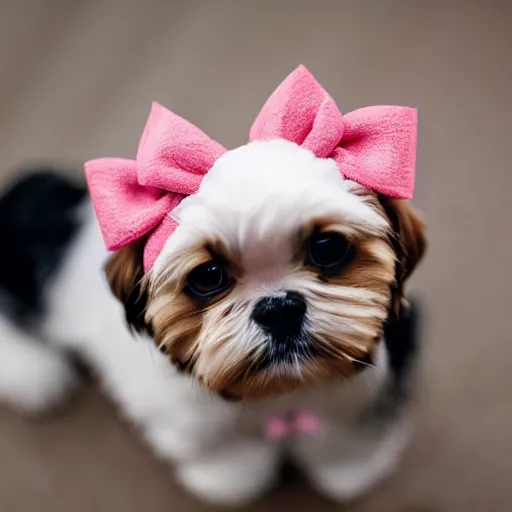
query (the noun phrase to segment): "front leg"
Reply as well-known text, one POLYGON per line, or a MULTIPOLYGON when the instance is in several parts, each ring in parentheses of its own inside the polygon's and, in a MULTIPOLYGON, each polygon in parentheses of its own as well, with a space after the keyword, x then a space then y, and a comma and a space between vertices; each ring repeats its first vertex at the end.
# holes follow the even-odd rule
POLYGON ((306 448, 306 439, 298 450, 298 459, 315 488, 327 497, 342 503, 347 503, 358 498, 375 487, 394 470, 407 443, 409 430, 406 421, 398 419, 388 425, 379 434, 370 436, 352 431, 341 431, 337 429, 331 432, 326 432, 324 439, 320 440, 322 447, 314 447, 315 442, 306 448))
POLYGON ((185 488, 202 500, 213 504, 235 506, 243 505, 256 499, 273 486, 277 479, 279 458, 279 454, 276 447, 267 443, 245 440, 239 440, 206 454, 179 464, 177 468, 177 477, 185 488))

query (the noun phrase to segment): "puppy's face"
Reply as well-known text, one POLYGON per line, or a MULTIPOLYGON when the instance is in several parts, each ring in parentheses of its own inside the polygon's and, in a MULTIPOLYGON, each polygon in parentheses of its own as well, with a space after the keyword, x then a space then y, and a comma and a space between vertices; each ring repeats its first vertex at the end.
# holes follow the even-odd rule
POLYGON ((204 180, 199 193, 184 200, 174 215, 180 226, 169 239, 150 273, 141 280, 142 246, 127 248, 113 257, 107 270, 114 293, 126 304, 128 318, 138 329, 147 328, 162 352, 173 362, 207 388, 232 398, 256 399, 351 376, 360 367, 369 364, 389 312, 397 275, 408 274, 421 255, 424 243, 421 224, 408 207, 388 202, 385 208, 374 194, 351 182, 343 180, 334 162, 319 158, 290 142, 274 141, 253 143, 228 153, 219 160, 204 180), (411 222, 408 247, 395 237, 403 235, 401 227, 393 226, 393 218, 403 226, 405 217, 411 222))

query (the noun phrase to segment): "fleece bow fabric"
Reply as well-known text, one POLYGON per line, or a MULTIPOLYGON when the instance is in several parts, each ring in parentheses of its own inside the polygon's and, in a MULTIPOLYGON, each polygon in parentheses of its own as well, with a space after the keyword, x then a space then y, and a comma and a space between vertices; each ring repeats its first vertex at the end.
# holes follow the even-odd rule
MULTIPOLYGON (((335 102, 304 66, 300 66, 287 77, 271 96, 256 119, 250 131, 249 141, 287 140, 313 152, 317 157, 333 159, 344 178, 359 183, 375 192, 394 198, 409 199, 413 196, 416 150, 417 114, 415 109, 396 106, 376 106, 364 108, 342 115, 335 102)), ((85 163, 86 176, 93 204, 106 245, 109 250, 117 250, 140 239, 145 239, 144 262, 145 272, 149 271, 165 243, 178 225, 169 214, 185 197, 197 192, 204 176, 227 150, 192 124, 158 104, 154 103, 141 139, 136 159, 102 158, 85 163)))

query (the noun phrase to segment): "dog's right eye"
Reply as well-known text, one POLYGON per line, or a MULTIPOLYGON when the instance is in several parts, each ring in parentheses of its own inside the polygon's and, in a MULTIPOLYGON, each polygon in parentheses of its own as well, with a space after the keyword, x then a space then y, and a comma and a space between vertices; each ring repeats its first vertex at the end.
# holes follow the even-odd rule
POLYGON ((220 262, 209 261, 199 266, 192 270, 187 279, 187 286, 190 292, 194 295, 201 298, 210 298, 226 290, 231 285, 232 281, 225 268, 220 262))
POLYGON ((347 263, 353 254, 354 248, 344 236, 338 233, 329 232, 327 233, 318 232, 313 235, 309 241, 309 253, 308 257, 309 263, 315 266, 325 272, 335 272, 341 269, 341 267, 347 263))

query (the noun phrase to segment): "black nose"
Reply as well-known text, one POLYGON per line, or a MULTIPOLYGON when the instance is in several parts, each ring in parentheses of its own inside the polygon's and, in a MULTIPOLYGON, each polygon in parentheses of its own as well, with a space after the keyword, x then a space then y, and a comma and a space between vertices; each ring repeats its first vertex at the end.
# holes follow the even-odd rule
POLYGON ((265 330, 275 336, 287 336, 299 333, 303 323, 307 308, 306 302, 304 298, 301 294, 294 292, 286 292, 286 295, 278 296, 264 297, 257 302, 254 308, 252 316, 253 320, 265 330))

